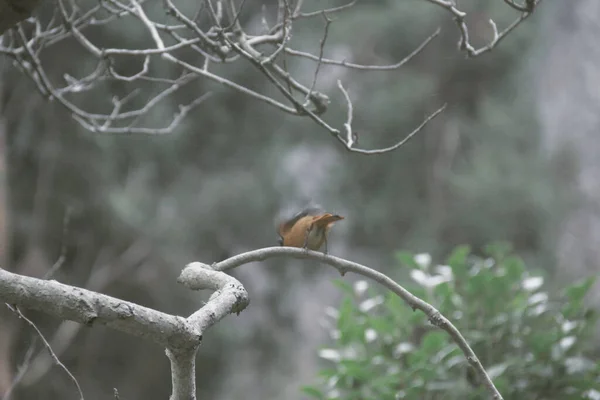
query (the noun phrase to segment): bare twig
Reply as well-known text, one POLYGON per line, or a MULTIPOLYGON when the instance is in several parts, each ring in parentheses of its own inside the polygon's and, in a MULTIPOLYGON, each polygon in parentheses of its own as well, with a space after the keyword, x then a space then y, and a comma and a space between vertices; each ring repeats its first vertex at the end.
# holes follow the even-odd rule
POLYGON ((348 9, 352 7, 356 4, 358 0, 353 0, 353 1, 344 5, 327 9, 322 10, 313 12, 301 13, 299 10, 302 4, 303 3, 299 2, 294 15, 294 18, 308 18, 320 15, 322 13, 333 13, 341 11, 348 9))
POLYGON ((66 259, 67 242, 66 240, 68 231, 68 227, 71 215, 72 210, 70 206, 66 206, 65 213, 63 219, 63 227, 62 232, 61 247, 59 256, 56 261, 44 276, 43 279, 48 279, 54 275, 63 265, 66 259))
MULTIPOLYGON (((377 150, 358 150, 354 132, 348 133, 349 116, 341 129, 322 118, 329 103, 329 96, 316 90, 319 74, 325 65, 368 71, 386 71, 400 68, 417 55, 440 33, 439 29, 403 59, 393 65, 365 65, 325 57, 325 46, 331 21, 328 16, 348 9, 356 4, 356 0, 341 6, 307 12, 302 11, 303 1, 277 0, 277 20, 271 27, 263 17, 264 34, 254 36, 246 33, 240 18, 246 0, 241 0, 238 8, 235 0, 202 1, 200 7, 188 16, 170 0, 163 0, 167 15, 174 17, 176 24, 153 21, 144 11, 144 0, 105 0, 86 9, 72 0, 57 0, 55 12, 48 23, 41 23, 37 18, 31 18, 5 34, 0 47, 0 53, 10 56, 19 68, 33 80, 41 93, 49 99, 57 101, 71 112, 75 120, 91 132, 161 134, 172 132, 193 107, 201 103, 205 96, 182 106, 167 125, 161 128, 139 126, 138 122, 157 104, 197 77, 203 77, 242 93, 292 115, 307 116, 341 142, 347 150, 367 154, 378 154, 400 147, 394 146, 377 150), (106 114, 88 112, 79 107, 73 97, 80 93, 94 90, 104 81, 119 81, 125 84, 147 81, 167 85, 167 89, 158 88, 158 93, 137 110, 129 110, 125 107, 126 99, 114 100, 106 114), (66 83, 55 84, 44 69, 40 60, 42 50, 72 36, 99 64, 91 74, 81 78, 64 75, 66 83), (84 30, 91 26, 100 26, 115 20, 135 17, 142 22, 154 45, 146 48, 100 48, 84 30), (276 87, 286 100, 281 102, 276 96, 263 94, 209 70, 210 62, 217 64, 236 62, 241 58, 247 59, 263 74, 267 82, 276 87), (325 31, 320 43, 318 55, 289 48, 295 20, 325 16, 325 31), (276 61, 281 53, 312 60, 317 63, 311 82, 305 84, 290 74, 287 60, 283 60, 283 69, 276 61), (186 75, 176 79, 147 75, 153 70, 151 63, 166 62, 185 70, 186 75), (117 73, 115 66, 119 57, 142 57, 140 69, 132 74, 117 73), (202 56, 202 60, 196 65, 173 54, 186 48, 202 56), (212 22, 210 27, 199 26, 200 12, 206 12, 212 22), (275 46, 274 51, 266 55, 257 47, 264 44, 275 46), (299 94, 305 99, 301 102, 296 99, 299 94), (22 29, 28 23, 32 29, 22 29)), ((461 11, 453 0, 425 0, 448 11, 454 19, 460 34, 460 49, 470 57, 475 57, 493 49, 537 8, 541 0, 503 0, 507 5, 521 13, 520 17, 502 31, 490 20, 493 37, 488 44, 476 50, 470 42, 465 12, 461 11)), ((341 86, 350 113, 355 112, 345 90, 341 86)))
POLYGON ((328 17, 324 12, 323 17, 325 21, 324 32, 323 36, 320 42, 319 54, 318 61, 311 86, 306 96, 305 101, 308 101, 312 93, 315 88, 318 77, 319 72, 322 62, 324 51, 325 44, 328 36, 330 26, 332 21, 328 17))
POLYGON ((385 148, 371 150, 355 149, 351 150, 362 154, 373 155, 377 154, 381 154, 393 151, 397 149, 403 145, 415 135, 421 131, 429 122, 441 113, 445 109, 447 105, 445 104, 427 117, 420 125, 411 132, 403 139, 397 143, 389 147, 385 148))
POLYGON ((242 27, 239 21, 239 17, 245 4, 246 0, 242 0, 240 5, 238 9, 236 10, 235 4, 235 0, 230 0, 230 5, 231 11, 234 16, 233 21, 231 22, 229 26, 224 28, 225 31, 228 31, 235 27, 236 30, 240 32, 242 31, 242 27))
POLYGON ((454 1, 450 0, 426 0, 429 2, 437 5, 449 11, 453 16, 460 33, 459 48, 465 51, 469 57, 476 57, 491 50, 515 28, 532 14, 534 10, 542 0, 527 0, 527 6, 522 9, 511 0, 505 0, 505 3, 518 10, 523 12, 521 16, 514 21, 510 26, 500 33, 498 33, 495 23, 490 19, 490 24, 493 30, 493 38, 488 44, 476 50, 470 42, 468 28, 465 22, 466 13, 457 9, 454 1))
POLYGON ((61 367, 74 383, 78 391, 81 400, 84 400, 84 396, 82 390, 78 381, 75 377, 70 371, 60 360, 56 355, 52 349, 50 345, 36 325, 29 319, 22 314, 18 307, 8 306, 14 312, 22 319, 28 323, 36 332, 38 336, 42 341, 44 345, 50 354, 55 363, 60 367, 61 367))
POLYGON ((535 4, 533 4, 535 3, 530 1, 525 4, 527 5, 520 5, 516 4, 513 0, 504 0, 504 2, 516 10, 522 12, 532 12, 535 4))
POLYGON ((344 125, 346 132, 346 145, 348 148, 352 148, 355 142, 355 137, 352 130, 353 110, 353 106, 350 98, 348 93, 343 86, 340 79, 337 82, 339 88, 343 94, 346 100, 347 104, 347 119, 344 125))
POLYGON ((422 51, 434 38, 438 36, 440 32, 440 27, 435 32, 426 39, 414 50, 404 58, 397 63, 388 65, 365 65, 348 62, 344 60, 339 61, 325 58, 321 58, 312 54, 288 48, 285 51, 289 54, 295 56, 304 57, 324 64, 335 65, 347 68, 361 70, 384 71, 399 69, 422 51))

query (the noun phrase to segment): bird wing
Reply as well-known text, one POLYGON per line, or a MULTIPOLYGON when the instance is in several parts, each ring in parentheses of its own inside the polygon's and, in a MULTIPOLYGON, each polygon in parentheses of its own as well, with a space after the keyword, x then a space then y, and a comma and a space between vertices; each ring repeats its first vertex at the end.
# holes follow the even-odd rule
POLYGON ((282 236, 289 232, 296 222, 300 219, 308 215, 316 215, 323 214, 323 210, 317 207, 307 207, 289 219, 284 221, 279 225, 278 230, 279 235, 282 236))

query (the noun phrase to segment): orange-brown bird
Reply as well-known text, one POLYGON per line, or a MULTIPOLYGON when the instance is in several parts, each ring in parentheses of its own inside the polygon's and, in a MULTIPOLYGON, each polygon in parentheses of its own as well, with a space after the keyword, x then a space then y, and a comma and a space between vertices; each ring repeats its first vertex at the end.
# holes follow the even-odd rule
POLYGON ((325 248, 324 253, 327 254, 327 235, 332 226, 336 221, 344 219, 344 217, 325 212, 317 207, 311 207, 303 210, 290 219, 281 223, 278 228, 278 233, 280 237, 279 242, 280 246, 288 246, 308 249, 318 251, 325 243, 325 248))

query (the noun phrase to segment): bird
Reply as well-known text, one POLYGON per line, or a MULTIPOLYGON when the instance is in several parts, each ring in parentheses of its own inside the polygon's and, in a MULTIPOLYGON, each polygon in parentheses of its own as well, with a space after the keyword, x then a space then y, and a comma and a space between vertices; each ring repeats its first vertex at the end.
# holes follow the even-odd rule
POLYGON ((316 207, 307 207, 289 219, 279 224, 278 231, 280 238, 278 242, 280 246, 285 246, 302 248, 317 251, 325 244, 324 254, 327 254, 327 235, 333 224, 338 221, 344 219, 342 216, 326 212, 320 208, 316 207))

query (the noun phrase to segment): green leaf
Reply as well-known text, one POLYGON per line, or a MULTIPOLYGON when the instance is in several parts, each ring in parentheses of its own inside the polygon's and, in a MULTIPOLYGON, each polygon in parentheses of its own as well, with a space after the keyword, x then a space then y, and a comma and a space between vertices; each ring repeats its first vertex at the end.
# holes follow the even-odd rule
POLYGON ((558 338, 556 332, 551 330, 546 330, 544 331, 536 331, 531 334, 528 341, 530 348, 536 356, 542 360, 547 358, 550 356, 552 347, 558 338))
POLYGON ((526 270, 525 265, 522 259, 518 257, 513 256, 509 256, 504 259, 501 264, 505 272, 507 278, 510 282, 515 283, 521 280, 523 275, 526 270))
POLYGON ((466 276, 468 272, 468 268, 467 259, 471 251, 470 246, 465 245, 456 247, 449 257, 447 259, 447 264, 451 267, 454 274, 457 278, 462 278, 466 276))
POLYGON ((301 391, 305 394, 309 396, 320 400, 324 400, 325 398, 324 394, 314 386, 302 386, 301 391))
POLYGON ((345 294, 352 296, 354 296, 355 293, 352 284, 342 279, 336 279, 331 282, 335 285, 335 286, 342 290, 345 294))
MULTIPOLYGON (((585 306, 584 299, 595 281, 591 278, 565 289, 562 301, 551 298, 528 274, 523 260, 500 247, 491 247, 490 252, 497 258, 485 258, 469 255, 469 246, 458 246, 448 259, 454 272, 463 273, 462 278, 425 289, 410 283, 406 288, 419 297, 433 299, 436 307, 457 326, 487 367, 492 379, 507 399, 527 399, 542 395, 549 400, 577 400, 585 397, 585 392, 599 382, 600 368, 592 357, 599 347, 593 340, 595 318, 591 310, 585 306)), ((485 398, 484 389, 473 386, 472 378, 464 372, 468 366, 464 357, 445 332, 429 328, 426 314, 411 309, 397 296, 376 286, 369 287, 369 298, 384 294, 384 302, 366 314, 358 309, 359 302, 349 284, 343 288, 347 293, 340 302, 338 324, 339 335, 329 347, 343 355, 351 347, 358 357, 341 360, 327 375, 337 378, 335 388, 341 398, 348 400, 403 398, 409 400, 446 398, 472 400, 485 398), (377 341, 365 343, 365 331, 373 328, 379 335, 377 341), (420 343, 411 350, 409 344, 420 343)), ((326 398, 329 389, 321 382, 312 398, 323 392, 326 398)), ((406 252, 406 264, 412 265, 413 257, 406 252)))
POLYGON ((512 252, 512 245, 507 242, 495 242, 488 245, 484 246, 484 253, 489 256, 499 261, 503 260, 506 256, 512 252))
POLYGON ((357 317, 357 307, 349 296, 343 297, 339 310, 338 308, 339 313, 337 325, 341 335, 340 340, 340 344, 347 344, 357 340, 362 340, 364 328, 357 317))
POLYGON ((435 331, 431 331, 426 334, 423 339, 421 345, 422 350, 428 353, 432 356, 440 350, 446 345, 446 341, 447 333, 436 330, 435 331))
POLYGON ((394 322, 388 316, 384 317, 380 316, 368 316, 367 320, 368 324, 367 325, 371 327, 381 335, 388 334, 392 334, 394 330, 394 322))
POLYGON ((340 364, 340 371, 345 377, 349 377, 361 381, 366 381, 372 378, 373 376, 370 369, 368 368, 360 362, 355 360, 343 360, 340 364))
POLYGON ((596 277, 592 276, 578 283, 568 286, 565 290, 565 294, 571 302, 581 303, 591 287, 595 283, 596 277))
POLYGON ((406 251, 397 251, 394 255, 400 266, 407 266, 411 269, 420 269, 419 265, 418 265, 414 259, 414 255, 410 252, 406 251))

